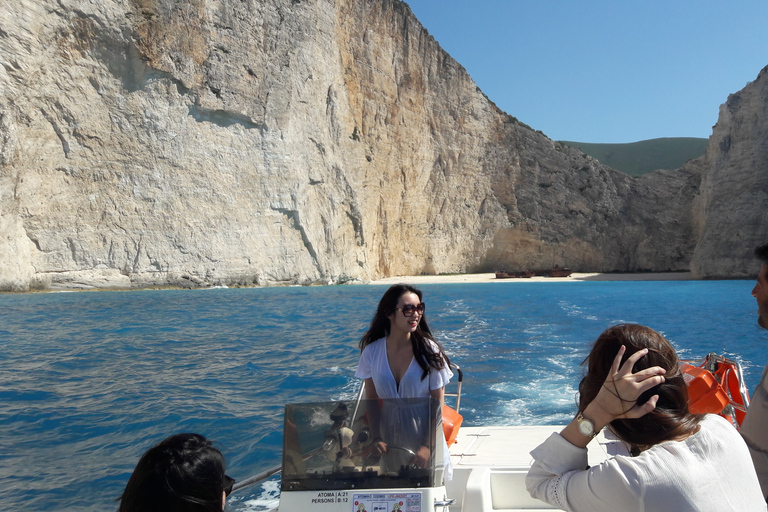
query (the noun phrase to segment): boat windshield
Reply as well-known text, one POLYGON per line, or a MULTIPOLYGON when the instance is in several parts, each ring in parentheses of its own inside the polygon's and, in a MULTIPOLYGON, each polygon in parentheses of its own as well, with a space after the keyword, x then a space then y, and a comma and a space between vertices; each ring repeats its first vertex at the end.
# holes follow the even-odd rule
POLYGON ((444 451, 442 437, 437 435, 441 426, 441 411, 439 401, 433 398, 412 399, 356 400, 294 404, 288 404, 285 409, 281 487, 283 491, 316 490, 416 488, 443 485, 444 451), (380 453, 374 446, 381 447, 380 440, 385 446, 385 453, 380 453))

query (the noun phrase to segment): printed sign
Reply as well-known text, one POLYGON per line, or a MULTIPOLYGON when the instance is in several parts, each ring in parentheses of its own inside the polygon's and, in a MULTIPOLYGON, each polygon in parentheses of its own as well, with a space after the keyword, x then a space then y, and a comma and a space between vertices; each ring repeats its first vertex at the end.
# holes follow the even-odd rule
POLYGON ((421 493, 383 493, 353 494, 352 503, 352 512, 421 512, 421 493))
POLYGON ((346 491, 325 491, 321 492, 318 492, 316 497, 311 500, 311 504, 339 503, 346 503, 349 501, 348 492, 346 491))

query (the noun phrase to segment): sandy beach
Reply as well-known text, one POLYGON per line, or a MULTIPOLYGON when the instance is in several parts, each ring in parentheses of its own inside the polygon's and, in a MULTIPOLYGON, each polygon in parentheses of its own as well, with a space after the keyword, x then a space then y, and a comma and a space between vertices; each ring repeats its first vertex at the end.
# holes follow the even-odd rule
POLYGON ((369 284, 376 284, 389 285, 399 283, 417 284, 448 283, 484 283, 488 282, 497 283, 552 282, 606 281, 651 281, 694 280, 691 272, 667 272, 665 273, 574 273, 568 277, 557 278, 538 276, 527 278, 517 278, 497 279, 494 273, 466 274, 435 275, 400 276, 385 278, 373 281, 369 284))

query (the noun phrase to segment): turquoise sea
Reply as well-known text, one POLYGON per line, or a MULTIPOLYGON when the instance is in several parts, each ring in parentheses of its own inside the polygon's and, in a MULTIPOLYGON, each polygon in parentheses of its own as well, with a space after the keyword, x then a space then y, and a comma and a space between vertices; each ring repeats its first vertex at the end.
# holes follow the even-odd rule
MULTIPOLYGON (((171 433, 198 432, 214 440, 227 458, 230 475, 240 480, 280 463, 283 404, 353 397, 356 391, 357 344, 385 288, 377 285, 316 287, 11 294, 0 295, 0 510, 115 511, 116 501, 141 453, 171 433)), ((753 389, 768 358, 768 332, 756 326, 756 303, 750 294, 754 281, 732 281, 586 282, 451 284, 423 285, 428 321, 454 362, 465 372, 461 411, 467 424, 556 424, 568 421, 575 410, 575 392, 589 344, 607 327, 618 322, 638 322, 665 333, 685 359, 700 357, 711 351, 742 361, 749 390, 753 389)), ((227 511, 260 511, 277 500, 279 480, 275 477, 231 496, 227 511)))

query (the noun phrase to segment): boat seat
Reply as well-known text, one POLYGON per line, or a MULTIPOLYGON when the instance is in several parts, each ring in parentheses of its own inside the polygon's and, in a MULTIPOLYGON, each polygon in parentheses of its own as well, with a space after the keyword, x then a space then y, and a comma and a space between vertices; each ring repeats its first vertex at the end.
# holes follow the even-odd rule
MULTIPOLYGON (((453 466, 453 479, 446 483, 447 495, 457 500, 450 508, 450 512, 514 512, 526 510, 560 510, 542 501, 531 497, 526 488, 525 479, 532 462, 531 451, 553 433, 562 430, 563 426, 553 426, 462 427, 456 442, 450 449, 453 466)), ((613 438, 608 439, 604 430, 588 448, 588 463, 594 466, 610 456, 626 452, 624 445, 613 438)))
POLYGON ((500 468, 476 467, 471 469, 466 484, 463 502, 463 510, 481 512, 515 512, 525 510, 557 510, 550 505, 537 499, 531 497, 526 489, 525 480, 528 468, 500 468))

